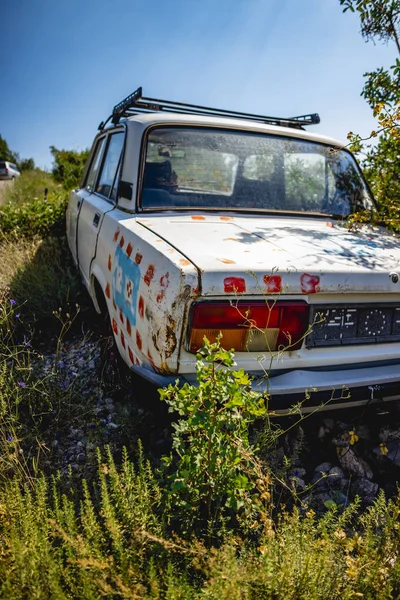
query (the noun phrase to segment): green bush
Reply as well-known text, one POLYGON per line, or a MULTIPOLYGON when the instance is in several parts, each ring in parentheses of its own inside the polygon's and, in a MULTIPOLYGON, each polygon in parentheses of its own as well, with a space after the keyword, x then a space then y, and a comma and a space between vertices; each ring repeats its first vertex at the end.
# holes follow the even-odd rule
POLYGON ((83 151, 59 150, 52 145, 50 148, 54 160, 53 171, 54 180, 62 184, 66 190, 70 190, 78 186, 79 186, 87 159, 89 155, 89 150, 87 149, 83 151))
POLYGON ((67 203, 67 198, 65 194, 60 194, 46 200, 42 197, 34 198, 19 204, 10 203, 0 208, 0 241, 7 239, 18 239, 22 237, 28 238, 43 237, 50 234, 55 235, 65 235, 65 214, 67 203))
POLYGON ((67 193, 54 183, 51 175, 39 170, 35 170, 23 174, 7 191, 7 203, 0 208, 0 239, 3 261, 7 264, 11 264, 13 251, 27 245, 29 239, 35 246, 25 260, 14 272, 12 279, 7 281, 10 297, 17 301, 26 324, 33 325, 36 321, 51 317, 53 312, 60 308, 67 309, 70 302, 78 298, 80 287, 79 280, 75 271, 65 237, 66 222, 65 215, 67 204, 67 193), (44 185, 49 189, 48 197, 44 197, 44 185))
POLYGON ((168 403, 170 411, 176 412, 180 418, 174 425, 173 442, 174 456, 165 457, 167 483, 166 498, 172 516, 187 533, 194 528, 202 528, 212 535, 218 535, 222 522, 237 518, 253 528, 258 526, 257 520, 263 510, 263 498, 269 498, 269 478, 268 469, 264 475, 263 469, 255 454, 255 448, 249 443, 249 425, 266 414, 265 399, 261 394, 252 391, 249 376, 242 370, 235 371, 228 369, 235 364, 233 351, 226 351, 221 348, 219 340, 212 344, 205 338, 203 347, 197 356, 196 364, 198 387, 186 383, 182 388, 177 384, 159 390, 161 398, 168 403))

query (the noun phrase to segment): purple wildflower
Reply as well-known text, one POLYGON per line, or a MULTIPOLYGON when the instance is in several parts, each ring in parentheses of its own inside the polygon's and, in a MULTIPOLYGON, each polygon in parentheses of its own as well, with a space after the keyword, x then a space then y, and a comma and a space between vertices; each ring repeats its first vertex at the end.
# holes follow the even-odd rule
POLYGON ((20 315, 20 313, 17 313, 15 316, 16 319, 19 319, 20 315))
POLYGON ((25 388, 26 386, 25 382, 23 381, 19 381, 17 382, 18 384, 21 388, 25 388))
POLYGON ((15 306, 16 305, 16 301, 14 299, 10 299, 10 302, 12 306, 15 306))
POLYGON ((61 387, 62 389, 66 389, 67 385, 66 382, 62 381, 64 382, 61 382, 61 387))
POLYGON ((7 435, 7 440, 8 442, 12 442, 13 441, 13 437, 11 435, 7 435))
POLYGON ((65 362, 63 361, 59 361, 57 365, 58 369, 59 368, 65 367, 65 362))

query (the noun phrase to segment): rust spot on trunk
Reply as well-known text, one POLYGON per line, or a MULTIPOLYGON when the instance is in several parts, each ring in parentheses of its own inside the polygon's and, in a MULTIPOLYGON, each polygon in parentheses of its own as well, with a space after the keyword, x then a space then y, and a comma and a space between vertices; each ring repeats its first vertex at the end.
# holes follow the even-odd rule
POLYGON ((111 298, 110 285, 109 283, 106 284, 105 293, 106 297, 110 299, 111 298))
POLYGON ((132 364, 136 363, 135 362, 133 353, 130 347, 128 347, 128 352, 129 358, 132 364))
POLYGON ((207 219, 203 216, 199 215, 194 215, 190 217, 192 218, 190 219, 200 221, 206 220, 207 219))
POLYGON ((125 349, 126 347, 124 335, 122 331, 120 333, 122 347, 125 349))
POLYGON ((135 260, 136 264, 138 264, 138 266, 141 262, 143 257, 142 258, 142 254, 138 253, 136 253, 135 260))
POLYGON ((112 262, 111 255, 109 255, 108 258, 108 270, 111 271, 112 267, 112 262))
POLYGON ((154 265, 149 265, 149 266, 146 273, 144 277, 144 281, 148 287, 150 284, 154 276, 155 269, 154 265))
POLYGON ((137 330, 136 333, 136 343, 139 350, 142 350, 142 339, 140 334, 137 330))
POLYGON ((168 322, 165 327, 160 328, 158 332, 152 335, 152 339, 155 347, 159 353, 166 358, 168 358, 172 355, 175 350, 177 343, 176 335, 175 333, 177 326, 173 318, 169 314, 168 318, 168 322))
POLYGON ((307 273, 303 273, 300 278, 301 291, 308 294, 317 293, 320 291, 319 282, 320 284, 320 277, 316 275, 312 275, 307 273))
POLYGON ((144 300, 142 296, 139 297, 138 306, 138 310, 139 314, 142 319, 144 318, 144 300))
POLYGON ((116 243, 118 241, 119 233, 120 235, 120 230, 118 227, 114 234, 113 239, 114 242, 116 243))
POLYGON ((239 293, 244 293, 246 290, 246 283, 244 278, 236 277, 229 277, 224 279, 224 291, 228 293, 236 292, 239 293))
POLYGON ((277 275, 265 275, 263 279, 263 280, 266 285, 265 293, 280 293, 282 289, 282 283, 281 276, 277 275))
POLYGON ((189 266, 191 264, 189 260, 185 259, 180 259, 179 261, 179 265, 183 267, 185 266, 189 266))
POLYGON ((130 257, 132 253, 133 249, 131 243, 128 243, 128 245, 126 249, 127 256, 130 257))
POLYGON ((169 285, 169 274, 168 272, 160 278, 160 284, 161 288, 159 292, 156 297, 156 300, 159 304, 165 297, 166 291, 169 285))
POLYGON ((122 312, 120 309, 119 314, 119 318, 121 323, 123 324, 124 322, 124 317, 122 312))
POLYGON ((122 235, 119 243, 119 244, 121 248, 124 246, 125 241, 123 236, 122 235))
POLYGON ((236 264, 235 261, 231 260, 232 259, 222 258, 217 258, 217 260, 225 264, 236 264))
POLYGON ((220 220, 225 221, 230 221, 234 219, 232 217, 222 216, 221 215, 220 220))

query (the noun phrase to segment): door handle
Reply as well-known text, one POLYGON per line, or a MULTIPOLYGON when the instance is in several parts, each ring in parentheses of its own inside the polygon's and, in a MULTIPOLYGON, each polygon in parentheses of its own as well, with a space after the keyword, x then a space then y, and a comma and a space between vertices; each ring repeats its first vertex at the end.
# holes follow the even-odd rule
POLYGON ((77 203, 77 209, 79 209, 81 204, 81 200, 78 200, 77 203))
POLYGON ((93 225, 96 227, 98 227, 100 219, 100 215, 99 213, 95 213, 93 221, 93 225))

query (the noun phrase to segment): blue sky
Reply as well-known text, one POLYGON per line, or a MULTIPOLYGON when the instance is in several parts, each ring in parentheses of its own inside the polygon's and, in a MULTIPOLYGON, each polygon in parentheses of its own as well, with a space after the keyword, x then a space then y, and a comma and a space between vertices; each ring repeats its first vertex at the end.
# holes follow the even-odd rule
POLYGON ((50 144, 60 148, 80 150, 91 145, 99 123, 109 115, 114 105, 140 85, 147 96, 278 116, 288 116, 319 111, 322 122, 312 130, 345 140, 349 130, 365 134, 374 126, 371 111, 360 95, 365 71, 393 64, 396 55, 394 47, 364 42, 360 35, 358 17, 350 13, 343 14, 338 0, 154 0, 150 2, 130 0, 14 0, 2 3, 0 29, 0 133, 21 157, 33 157, 38 166, 51 168, 50 144))

